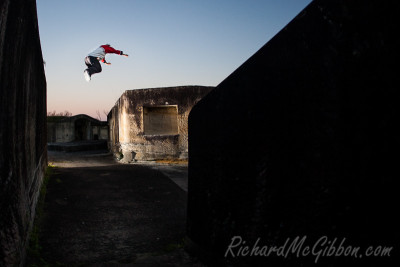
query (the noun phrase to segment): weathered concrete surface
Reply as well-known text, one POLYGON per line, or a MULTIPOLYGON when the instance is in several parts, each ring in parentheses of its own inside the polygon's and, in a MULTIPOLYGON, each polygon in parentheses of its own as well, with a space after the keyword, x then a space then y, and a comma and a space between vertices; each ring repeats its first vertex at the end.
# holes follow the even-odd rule
POLYGON ((399 176, 398 132, 396 128, 399 116, 399 52, 399 40, 395 26, 400 10, 398 1, 320 1, 313 2, 286 27, 193 108, 189 120, 188 237, 215 261, 220 260, 219 267, 225 264, 249 266, 312 266, 316 255, 298 257, 293 252, 286 257, 242 256, 234 258, 230 252, 227 258, 223 257, 234 235, 241 236, 246 243, 235 246, 234 253, 248 245, 251 251, 258 237, 258 246, 283 246, 288 238, 308 236, 305 246, 313 246, 320 237, 338 238, 336 248, 342 238, 346 238, 345 246, 361 247, 361 253, 370 246, 394 247, 390 257, 321 257, 318 262, 325 266, 362 266, 395 266, 399 250, 398 187, 395 183, 399 176))
POLYGON ((55 173, 51 176, 47 189, 44 211, 39 240, 42 250, 41 257, 53 266, 56 262, 70 266, 203 266, 184 252, 181 246, 185 235, 186 205, 186 193, 159 171, 153 169, 154 164, 139 165, 135 164, 116 164, 111 155, 96 154, 49 152, 49 162, 62 167, 55 169, 55 173))
POLYGON ((176 87, 154 88, 147 89, 127 90, 119 99, 108 115, 108 121, 110 129, 110 148, 112 152, 123 157, 122 162, 132 162, 138 160, 174 159, 175 158, 187 159, 188 155, 188 116, 191 109, 199 100, 210 91, 214 87, 196 86, 180 86, 176 87), (152 123, 146 130, 145 123, 152 121, 152 123), (160 113, 160 109, 165 109, 167 112, 160 113), (157 131, 162 131, 158 134, 157 135, 157 131), (150 119, 150 113, 153 113, 150 119), (175 117, 172 112, 176 113, 175 117))
POLYGON ((30 228, 35 212, 36 201, 43 176, 44 169, 47 164, 46 139, 46 83, 37 23, 36 4, 34 0, 0 0, 0 7, 0 266, 10 266, 22 264, 25 254, 25 249, 30 228))

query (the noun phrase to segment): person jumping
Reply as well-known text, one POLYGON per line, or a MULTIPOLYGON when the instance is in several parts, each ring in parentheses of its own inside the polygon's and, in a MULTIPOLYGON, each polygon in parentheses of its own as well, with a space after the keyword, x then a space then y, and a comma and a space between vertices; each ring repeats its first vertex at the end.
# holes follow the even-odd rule
POLYGON ((85 64, 86 64, 88 68, 84 70, 84 75, 85 79, 89 82, 91 80, 91 76, 96 73, 99 73, 103 70, 99 61, 103 62, 107 65, 111 65, 111 63, 107 62, 105 59, 105 55, 109 53, 111 53, 118 54, 123 56, 128 57, 128 55, 119 50, 117 50, 110 46, 110 44, 104 44, 106 45, 102 45, 90 53, 85 57, 85 64))

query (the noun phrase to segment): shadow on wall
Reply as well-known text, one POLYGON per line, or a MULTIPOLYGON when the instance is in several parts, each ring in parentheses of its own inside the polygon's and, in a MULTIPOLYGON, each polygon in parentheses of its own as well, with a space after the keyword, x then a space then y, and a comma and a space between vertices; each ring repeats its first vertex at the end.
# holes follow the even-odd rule
POLYGON ((36 204, 45 169, 47 165, 46 134, 46 82, 39 36, 36 9, 36 2, 32 0, 1 0, 0 5, 0 156, 0 266, 22 266, 25 258, 25 250, 29 233, 35 213, 36 204))
POLYGON ((288 239, 290 246, 297 236, 307 238, 304 246, 312 246, 325 235, 331 244, 336 237, 336 249, 345 237, 345 246, 361 247, 361 254, 370 246, 392 248, 392 254, 361 258, 323 256, 318 261, 324 266, 393 266, 398 259, 399 232, 396 177, 400 177, 398 167, 398 131, 394 129, 398 122, 398 52, 399 42, 394 25, 400 11, 399 2, 317 0, 313 2, 279 33, 193 108, 189 120, 189 169, 187 235, 192 244, 188 247, 218 266, 310 266, 315 264, 316 255, 296 257, 296 251, 285 256, 279 255, 264 256, 259 252, 264 246, 281 248, 288 239), (258 245, 258 256, 248 254, 258 245), (213 132, 213 138, 207 137, 213 132))

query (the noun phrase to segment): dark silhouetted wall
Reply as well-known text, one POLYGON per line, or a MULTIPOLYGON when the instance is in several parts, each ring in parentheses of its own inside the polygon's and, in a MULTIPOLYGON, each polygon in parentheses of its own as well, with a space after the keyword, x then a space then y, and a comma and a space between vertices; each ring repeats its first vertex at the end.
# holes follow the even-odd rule
POLYGON ((37 22, 36 4, 35 0, 0 0, 0 151, 0 266, 17 266, 23 264, 28 236, 33 220, 38 195, 47 163, 46 140, 46 83, 37 22))
POLYGON ((374 1, 322 0, 313 2, 279 33, 196 105, 189 115, 189 129, 188 248, 220 266, 254 266, 269 263, 273 266, 308 266, 316 261, 314 256, 303 257, 290 254, 286 257, 234 257, 230 252, 223 258, 233 237, 238 235, 247 243, 236 246, 233 250, 236 254, 247 245, 251 250, 259 237, 258 246, 282 246, 289 237, 292 242, 296 236, 307 238, 305 245, 311 246, 323 236, 340 241, 346 238, 345 244, 365 249, 369 246, 393 246, 392 257, 373 257, 358 259, 351 257, 321 257, 319 261, 323 266, 336 266, 347 261, 354 266, 392 266, 395 253, 399 250, 398 191, 395 181, 399 179, 399 134, 397 128, 399 117, 399 53, 398 30, 395 26, 400 9, 397 1, 374 1))

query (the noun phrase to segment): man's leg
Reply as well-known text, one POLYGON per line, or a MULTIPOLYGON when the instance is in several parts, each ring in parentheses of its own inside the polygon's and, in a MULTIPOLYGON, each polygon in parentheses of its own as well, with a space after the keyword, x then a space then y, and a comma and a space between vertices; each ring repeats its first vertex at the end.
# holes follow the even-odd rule
POLYGON ((86 57, 85 59, 85 63, 88 67, 87 70, 90 76, 96 73, 100 73, 102 70, 102 68, 99 61, 94 57, 86 57))

